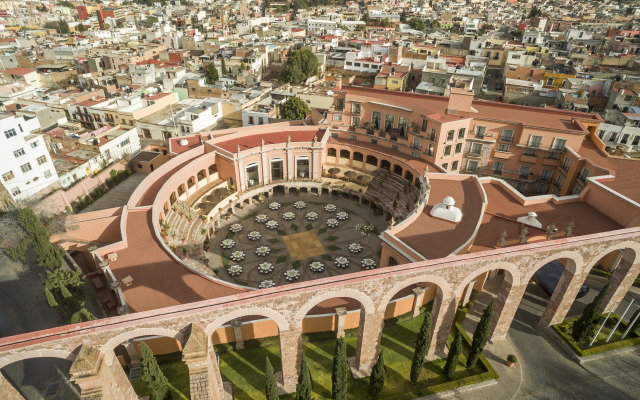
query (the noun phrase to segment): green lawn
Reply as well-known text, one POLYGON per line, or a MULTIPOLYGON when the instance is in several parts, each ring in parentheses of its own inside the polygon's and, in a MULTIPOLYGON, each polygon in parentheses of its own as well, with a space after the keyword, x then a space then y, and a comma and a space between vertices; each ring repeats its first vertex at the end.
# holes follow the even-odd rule
MULTIPOLYGON (((468 345, 461 356, 454 381, 450 381, 442 375, 444 360, 426 363, 417 384, 413 385, 409 380, 409 375, 415 337, 424 317, 423 315, 398 323, 387 321, 382 335, 382 345, 385 350, 385 363, 387 367, 386 383, 382 393, 377 397, 397 400, 413 398, 496 377, 493 370, 488 371, 484 360, 471 369, 465 367, 468 345)), ((261 347, 254 347, 239 351, 220 352, 220 368, 224 379, 234 383, 234 399, 252 399, 263 398, 264 384, 263 368, 267 354, 277 372, 281 369, 279 347, 276 340, 269 340, 261 347)), ((330 332, 304 336, 304 352, 310 367, 314 383, 314 399, 331 399, 331 377, 332 359, 336 340, 330 337, 335 334, 330 332)), ((368 390, 368 378, 356 380, 349 378, 349 397, 355 399, 371 399, 368 390)), ((356 356, 357 328, 347 332, 346 342, 348 357, 356 356)), ((293 395, 281 396, 282 399, 293 400, 293 395)))
MULTIPOLYGON (((189 371, 187 366, 182 360, 182 352, 179 352, 169 354, 156 356, 161 369, 169 381, 170 391, 172 391, 172 399, 180 399, 184 397, 181 394, 188 399, 190 398, 190 392, 189 371)), ((131 382, 135 391, 138 396, 146 396, 151 394, 145 381, 141 379, 136 381, 131 382)))

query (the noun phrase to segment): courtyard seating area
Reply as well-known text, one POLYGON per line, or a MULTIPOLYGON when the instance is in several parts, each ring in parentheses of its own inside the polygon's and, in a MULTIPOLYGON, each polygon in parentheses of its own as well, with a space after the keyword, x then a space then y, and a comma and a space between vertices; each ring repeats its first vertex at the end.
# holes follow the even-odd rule
POLYGON ((358 206, 358 202, 335 196, 318 196, 307 194, 302 196, 290 195, 276 195, 264 203, 254 203, 237 212, 224 224, 218 228, 218 232, 211 238, 209 265, 220 278, 239 284, 257 288, 313 279, 378 267, 381 244, 377 234, 386 228, 386 223, 382 217, 375 217, 369 208, 358 206))

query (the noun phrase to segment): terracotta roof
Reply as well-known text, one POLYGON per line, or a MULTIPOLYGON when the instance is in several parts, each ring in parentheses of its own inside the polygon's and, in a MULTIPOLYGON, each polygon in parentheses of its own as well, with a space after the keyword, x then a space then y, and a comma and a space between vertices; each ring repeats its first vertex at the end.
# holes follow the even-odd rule
POLYGON ((319 142, 323 137, 324 131, 319 129, 312 131, 302 131, 293 133, 287 132, 269 132, 262 134, 251 135, 236 137, 239 135, 235 135, 227 140, 215 143, 215 145, 225 150, 233 153, 237 152, 238 145, 242 151, 243 150, 258 147, 260 146, 263 138, 266 145, 280 143, 286 143, 289 136, 291 136, 291 142, 312 142, 314 135, 319 142))
POLYGON ((7 74, 23 76, 33 72, 37 71, 32 69, 26 68, 17 67, 13 68, 7 69, 1 72, 4 74, 7 74))

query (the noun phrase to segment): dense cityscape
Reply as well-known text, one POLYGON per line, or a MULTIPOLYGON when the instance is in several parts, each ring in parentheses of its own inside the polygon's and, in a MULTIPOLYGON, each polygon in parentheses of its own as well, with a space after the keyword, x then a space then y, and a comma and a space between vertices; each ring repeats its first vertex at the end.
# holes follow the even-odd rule
POLYGON ((635 1, 522 0, 396 1, 273 0, 237 1, 9 1, 0 1, 0 221, 0 398, 9 400, 232 399, 533 399, 640 399, 640 32, 640 4, 635 1))

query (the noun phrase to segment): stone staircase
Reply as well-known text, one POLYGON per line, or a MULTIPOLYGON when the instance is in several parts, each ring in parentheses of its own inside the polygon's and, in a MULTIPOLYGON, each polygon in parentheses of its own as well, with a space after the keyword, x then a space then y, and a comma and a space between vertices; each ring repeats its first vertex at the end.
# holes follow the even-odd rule
POLYGON ((177 201, 169 211, 167 212, 165 222, 168 226, 168 233, 167 240, 170 245, 182 246, 186 244, 201 244, 204 240, 206 236, 206 231, 211 227, 213 223, 209 221, 203 221, 199 213, 191 208, 181 201, 177 201), (175 233, 175 238, 173 237, 175 233))
POLYGON ((413 211, 415 203, 419 197, 419 189, 414 186, 401 176, 383 169, 378 169, 372 173, 373 178, 366 193, 376 200, 379 204, 386 206, 395 218, 403 218, 413 211), (394 201, 398 202, 395 211, 392 207, 394 201))

